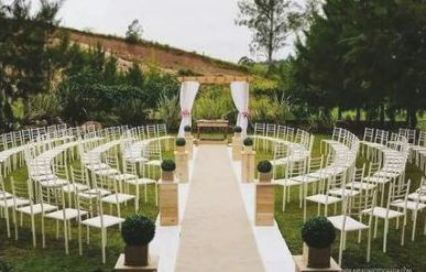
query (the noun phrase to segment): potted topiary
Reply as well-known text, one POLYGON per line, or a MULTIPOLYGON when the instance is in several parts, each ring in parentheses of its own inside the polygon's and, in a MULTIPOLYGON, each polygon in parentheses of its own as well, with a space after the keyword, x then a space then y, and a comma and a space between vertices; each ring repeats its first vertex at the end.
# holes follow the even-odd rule
POLYGON ((147 266, 149 261, 149 252, 148 247, 149 243, 153 240, 155 233, 155 224, 148 218, 141 215, 133 215, 126 218, 122 225, 121 234, 124 241, 126 245, 124 250, 125 260, 125 265, 132 266, 147 266))
POLYGON ((245 138, 243 142, 244 148, 244 150, 249 151, 251 151, 253 146, 253 142, 252 138, 248 137, 246 138, 245 138))
POLYGON ((272 176, 271 169, 272 171, 272 165, 270 162, 270 161, 265 160, 258 163, 257 169, 259 173, 259 182, 271 182, 272 176))
POLYGON ((165 182, 173 182, 174 180, 174 172, 176 168, 176 165, 174 161, 172 160, 163 160, 161 164, 162 174, 162 181, 165 182))
POLYGON ((185 150, 186 141, 185 138, 177 138, 175 142, 176 146, 176 150, 180 152, 186 151, 185 150))
POLYGON ((242 128, 240 126, 236 126, 235 128, 234 126, 234 136, 240 137, 241 131, 242 133, 242 128))
POLYGON ((334 241, 336 237, 335 229, 333 225, 327 218, 323 217, 316 217, 307 221, 304 225, 301 232, 303 241, 305 242, 304 249, 305 260, 307 261, 307 266, 311 268, 326 268, 330 267, 331 246, 334 241))
POLYGON ((191 136, 192 127, 188 125, 187 125, 184 127, 185 137, 191 136))

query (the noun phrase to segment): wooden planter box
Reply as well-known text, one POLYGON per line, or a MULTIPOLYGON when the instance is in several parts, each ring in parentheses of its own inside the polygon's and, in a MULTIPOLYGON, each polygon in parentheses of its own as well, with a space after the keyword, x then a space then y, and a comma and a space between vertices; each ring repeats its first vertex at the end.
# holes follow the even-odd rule
POLYGON ((189 159, 189 155, 187 151, 179 152, 177 151, 174 153, 175 157, 176 169, 176 173, 177 181, 180 183, 184 183, 189 182, 189 165, 188 163, 189 159))
POLYGON ((272 178, 272 174, 271 172, 267 173, 261 173, 260 171, 259 176, 259 182, 262 183, 271 183, 272 178))
POLYGON ((255 170, 255 156, 256 152, 254 151, 242 151, 241 154, 241 163, 242 161, 241 170, 241 180, 243 183, 246 182, 254 182, 255 170))
POLYGON ((241 158, 242 144, 240 135, 237 135, 237 133, 233 135, 232 142, 232 159, 237 161, 241 160, 241 158))
POLYGON ((162 182, 167 183, 173 183, 174 181, 174 171, 162 171, 162 182))
POLYGON ((275 198, 275 185, 270 183, 256 183, 255 204, 255 225, 260 226, 274 226, 274 220, 275 198))
POLYGON ((144 246, 130 246, 126 245, 124 249, 125 261, 125 265, 130 266, 144 266, 148 265, 148 245, 144 246))
POLYGON ((179 221, 178 193, 178 183, 172 183, 162 182, 159 184, 160 190, 159 194, 160 210, 160 226, 173 226, 178 225, 179 221))
POLYGON ((192 135, 190 133, 189 136, 186 136, 185 134, 186 146, 186 150, 188 153, 190 159, 194 158, 193 157, 193 151, 194 139, 192 135))
POLYGON ((310 247, 305 243, 303 245, 303 253, 304 259, 306 263, 306 266, 310 268, 329 268, 330 266, 331 252, 331 247, 319 249, 310 247))

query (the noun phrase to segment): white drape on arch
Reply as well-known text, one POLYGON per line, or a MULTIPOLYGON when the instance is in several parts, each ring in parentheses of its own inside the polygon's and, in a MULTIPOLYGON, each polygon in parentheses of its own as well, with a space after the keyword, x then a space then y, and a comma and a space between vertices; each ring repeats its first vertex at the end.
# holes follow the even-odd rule
POLYGON ((247 131, 248 124, 249 110, 249 83, 242 81, 236 81, 231 83, 231 94, 235 105, 238 111, 238 114, 236 126, 240 126, 242 129, 242 135, 245 136, 247 131))
POLYGON ((184 127, 191 124, 192 123, 191 112, 196 95, 198 91, 200 85, 199 82, 193 81, 186 81, 182 83, 180 91, 180 97, 181 117, 182 117, 179 129, 178 137, 183 137, 184 135, 184 127))

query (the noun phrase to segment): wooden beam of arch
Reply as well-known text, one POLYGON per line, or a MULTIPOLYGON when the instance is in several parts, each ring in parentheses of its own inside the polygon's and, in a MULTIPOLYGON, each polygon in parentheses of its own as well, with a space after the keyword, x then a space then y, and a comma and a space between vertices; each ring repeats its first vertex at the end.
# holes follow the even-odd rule
POLYGON ((205 84, 224 85, 228 85, 233 82, 236 81, 243 81, 248 83, 253 79, 249 76, 231 76, 223 75, 225 76, 220 75, 222 76, 195 76, 191 77, 191 76, 182 77, 178 77, 179 82, 194 81, 198 82, 201 84, 205 84))

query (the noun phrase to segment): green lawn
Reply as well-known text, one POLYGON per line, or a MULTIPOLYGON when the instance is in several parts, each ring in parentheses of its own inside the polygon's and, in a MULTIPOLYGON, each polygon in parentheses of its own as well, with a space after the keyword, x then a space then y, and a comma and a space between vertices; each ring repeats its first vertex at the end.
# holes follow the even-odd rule
MULTIPOLYGON (((390 223, 390 231, 388 237, 388 249, 386 254, 382 252, 383 232, 383 224, 379 224, 378 238, 372 242, 372 249, 371 262, 367 264, 365 260, 366 254, 367 231, 363 232, 363 243, 357 244, 357 232, 348 236, 347 250, 343 254, 343 265, 346 268, 410 268, 414 271, 426 271, 426 258, 424 254, 426 247, 426 237, 422 233, 425 220, 424 214, 418 217, 417 233, 415 242, 411 242, 411 222, 409 218, 406 233, 406 243, 404 247, 400 247, 401 230, 395 230, 395 224, 390 223)), ((288 245, 292 254, 302 254, 302 242, 300 232, 303 222, 303 209, 299 209, 298 189, 292 189, 291 204, 286 206, 286 211, 282 213, 282 187, 276 189, 275 214, 280 230, 288 245)), ((414 166, 409 165, 405 176, 413 181, 412 189, 417 188, 421 178, 422 172, 414 166)), ((319 143, 321 139, 328 138, 324 135, 316 135, 315 145, 313 150, 314 156, 320 154, 319 149, 319 143)), ((317 215, 317 204, 308 204, 308 217, 317 215)), ((257 161, 264 159, 272 159, 272 153, 257 152, 257 161)), ((338 241, 336 241, 333 250, 333 257, 337 259, 338 255, 338 241)), ((359 165, 363 163, 363 159, 359 159, 357 163, 359 165)), ((333 208, 329 210, 333 212, 333 208)))
MULTIPOLYGON (((47 246, 45 250, 41 248, 41 236, 38 235, 38 247, 34 250, 31 245, 31 234, 29 217, 25 217, 23 228, 19 228, 20 240, 8 239, 6 235, 4 219, 0 219, 0 260, 10 263, 13 267, 15 272, 32 271, 36 272, 49 271, 85 271, 111 271, 117 257, 122 251, 123 245, 118 228, 109 229, 108 234, 107 261, 105 265, 101 265, 100 232, 94 229, 91 233, 91 242, 89 246, 83 245, 84 253, 82 257, 78 256, 77 231, 76 224, 73 228, 73 240, 70 245, 71 252, 69 256, 65 255, 64 250, 63 239, 55 239, 56 225, 53 221, 46 220, 47 246)), ((388 239, 388 253, 382 253, 382 228, 379 228, 379 237, 373 242, 372 253, 372 260, 370 264, 365 263, 366 243, 357 244, 355 236, 350 235, 348 240, 347 249, 344 253, 344 267, 357 268, 365 267, 384 268, 411 268, 415 271, 425 271, 426 261, 424 254, 426 247, 426 237, 421 234, 425 218, 423 214, 418 220, 418 232, 415 243, 410 241, 411 227, 411 221, 408 225, 406 235, 406 244, 403 248, 399 246, 400 231, 395 229, 392 223, 388 239)), ((298 190, 292 190, 292 202, 288 205, 285 213, 281 211, 282 190, 277 188, 276 193, 276 209, 275 216, 281 231, 290 249, 293 254, 300 254, 302 249, 302 242, 300 236, 300 229, 303 223, 302 212, 298 205, 298 190)), ((154 189, 150 186, 148 201, 141 200, 140 213, 154 219, 157 215, 158 211, 154 201, 154 189)), ((407 178, 411 178, 414 182, 416 187, 420 180, 421 172, 415 167, 409 166, 407 172, 407 178)), ((11 175, 19 182, 25 182, 27 175, 26 170, 23 168, 16 171, 11 175)), ((326 136, 317 134, 314 150, 314 154, 319 154, 319 141, 326 136)), ((257 161, 273 157, 271 153, 258 152, 257 161)), ((308 205, 308 216, 316 216, 316 205, 308 205)), ((134 213, 133 205, 124 208, 124 215, 134 213)), ((333 254, 337 258, 337 242, 333 254)), ((171 157, 173 153, 167 152, 164 157, 171 157)))

